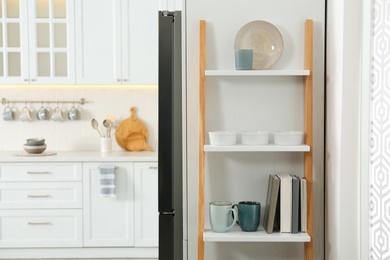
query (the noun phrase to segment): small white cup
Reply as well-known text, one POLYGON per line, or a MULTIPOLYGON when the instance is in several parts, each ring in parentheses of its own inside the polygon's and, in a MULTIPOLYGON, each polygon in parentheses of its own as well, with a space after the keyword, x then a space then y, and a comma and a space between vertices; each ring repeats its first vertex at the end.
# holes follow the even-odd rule
POLYGON ((101 152, 103 153, 107 153, 112 152, 112 138, 108 137, 106 138, 102 138, 100 139, 101 145, 101 152))
POLYGON ((22 110, 20 115, 19 118, 22 121, 32 121, 31 112, 30 114, 30 110, 26 105, 22 110))
POLYGON ((57 106, 53 111, 52 117, 51 117, 53 121, 63 121, 64 119, 62 114, 62 110, 61 108, 57 106))

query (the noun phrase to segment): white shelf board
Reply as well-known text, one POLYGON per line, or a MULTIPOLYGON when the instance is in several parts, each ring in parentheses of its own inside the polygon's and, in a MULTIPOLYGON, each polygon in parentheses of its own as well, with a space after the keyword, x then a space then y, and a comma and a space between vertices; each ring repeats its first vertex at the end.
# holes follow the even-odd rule
POLYGON ((220 146, 207 144, 205 145, 204 146, 204 151, 207 152, 306 152, 310 151, 310 146, 306 145, 290 145, 292 146, 284 145, 275 145, 273 144, 257 146, 243 145, 239 144, 233 145, 220 146))
POLYGON ((310 70, 205 70, 205 76, 306 76, 310 75, 310 70))
POLYGON ((209 229, 205 229, 203 236, 203 240, 206 242, 310 242, 310 236, 306 233, 302 233, 294 234, 275 232, 271 234, 266 233, 264 229, 261 229, 255 232, 244 232, 238 229, 234 228, 234 229, 224 233, 216 233, 209 229))

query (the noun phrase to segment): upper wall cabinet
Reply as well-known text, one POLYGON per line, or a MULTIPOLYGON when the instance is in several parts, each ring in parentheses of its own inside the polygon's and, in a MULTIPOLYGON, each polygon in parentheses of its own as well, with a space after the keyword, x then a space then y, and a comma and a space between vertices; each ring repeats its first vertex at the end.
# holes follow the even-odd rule
POLYGON ((152 0, 77 0, 76 6, 76 84, 157 84, 158 38, 158 1, 152 0))
POLYGON ((0 84, 75 84, 75 79, 74 17, 74 0, 0 0, 0 84))

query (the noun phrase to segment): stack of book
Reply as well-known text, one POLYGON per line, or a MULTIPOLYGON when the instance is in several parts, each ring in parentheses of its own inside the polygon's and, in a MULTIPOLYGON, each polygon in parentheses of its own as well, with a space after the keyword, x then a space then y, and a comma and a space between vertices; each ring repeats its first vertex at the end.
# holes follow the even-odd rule
POLYGON ((263 225, 266 232, 270 234, 274 232, 289 233, 295 233, 306 232, 307 224, 307 184, 305 178, 285 173, 277 173, 279 174, 269 176, 268 190, 263 225))

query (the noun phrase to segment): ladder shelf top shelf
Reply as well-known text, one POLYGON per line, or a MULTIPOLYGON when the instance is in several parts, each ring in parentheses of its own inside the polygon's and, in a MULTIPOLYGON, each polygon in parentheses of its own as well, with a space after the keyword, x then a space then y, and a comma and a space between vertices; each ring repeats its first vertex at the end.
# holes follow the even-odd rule
POLYGON ((306 76, 310 75, 310 70, 205 70, 205 76, 306 76))

